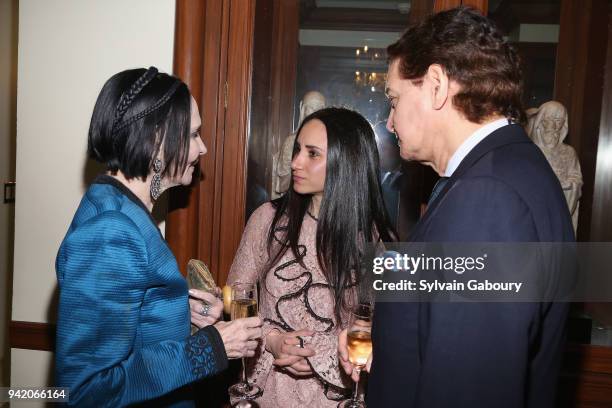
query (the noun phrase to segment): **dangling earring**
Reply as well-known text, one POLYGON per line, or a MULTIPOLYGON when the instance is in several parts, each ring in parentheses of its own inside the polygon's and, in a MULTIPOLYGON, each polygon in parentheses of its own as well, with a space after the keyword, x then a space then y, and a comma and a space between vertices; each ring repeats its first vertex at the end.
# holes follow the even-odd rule
POLYGON ((157 200, 161 193, 161 175, 160 175, 162 168, 162 161, 157 157, 154 161, 153 166, 154 173, 152 177, 150 188, 150 194, 153 200, 157 200))

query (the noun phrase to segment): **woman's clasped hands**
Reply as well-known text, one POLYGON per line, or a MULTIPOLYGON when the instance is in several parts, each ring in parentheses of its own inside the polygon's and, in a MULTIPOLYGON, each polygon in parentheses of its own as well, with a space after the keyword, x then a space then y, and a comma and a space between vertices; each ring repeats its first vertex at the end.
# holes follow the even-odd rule
POLYGON ((266 340, 266 350, 274 356, 273 364, 282 369, 297 377, 305 377, 313 375, 312 369, 306 358, 315 355, 315 350, 308 345, 305 345, 302 336, 311 336, 315 333, 311 330, 303 329, 291 332, 281 332, 278 330, 274 330, 267 335, 266 340))

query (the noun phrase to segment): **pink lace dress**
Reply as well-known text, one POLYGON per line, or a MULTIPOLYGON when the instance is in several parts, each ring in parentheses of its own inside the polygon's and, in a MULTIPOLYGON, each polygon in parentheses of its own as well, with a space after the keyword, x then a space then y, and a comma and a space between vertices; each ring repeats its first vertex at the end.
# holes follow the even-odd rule
POLYGON ((307 329, 315 331, 315 335, 304 339, 317 353, 307 360, 315 373, 312 377, 298 378, 272 364, 274 357, 265 350, 265 344, 261 344, 255 357, 247 360, 249 379, 264 388, 264 394, 257 400, 261 407, 336 407, 339 399, 349 391, 353 385, 352 381, 342 372, 337 359, 337 336, 339 330, 333 311, 333 297, 318 263, 315 250, 316 222, 311 216, 306 215, 303 223, 299 241, 299 254, 305 267, 301 266, 289 249, 269 273, 262 271, 268 260, 267 237, 275 210, 271 203, 265 203, 253 213, 245 229, 228 277, 228 284, 241 281, 260 281, 259 311, 264 323, 264 337, 274 329, 286 332, 307 329))

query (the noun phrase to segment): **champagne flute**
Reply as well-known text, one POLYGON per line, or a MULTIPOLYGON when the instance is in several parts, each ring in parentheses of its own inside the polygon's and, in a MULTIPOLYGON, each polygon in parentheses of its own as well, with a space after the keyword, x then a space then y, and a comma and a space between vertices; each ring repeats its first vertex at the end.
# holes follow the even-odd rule
MULTIPOLYGON (((231 320, 257 316, 258 312, 257 287, 255 283, 236 282, 231 287, 232 291, 231 312, 231 320)), ((242 378, 240 382, 231 386, 229 389, 230 396, 241 400, 249 400, 254 399, 262 393, 262 388, 255 384, 250 384, 247 379, 246 372, 245 358, 242 358, 242 378)))
MULTIPOLYGON (((369 357, 372 352, 371 330, 372 324, 372 306, 369 304, 359 304, 349 315, 349 322, 347 333, 347 344, 349 360, 355 367, 356 372, 360 375, 362 370, 366 364, 369 357)), ((359 385, 359 378, 355 384, 354 392, 352 398, 338 404, 338 408, 365 408, 365 402, 359 399, 358 395, 359 385)))

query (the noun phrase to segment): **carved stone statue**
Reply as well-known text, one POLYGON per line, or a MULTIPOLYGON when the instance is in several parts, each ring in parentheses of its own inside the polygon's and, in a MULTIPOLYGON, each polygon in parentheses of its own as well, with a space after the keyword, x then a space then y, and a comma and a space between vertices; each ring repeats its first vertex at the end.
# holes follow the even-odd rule
POLYGON ((554 101, 549 101, 540 106, 535 114, 531 129, 527 130, 534 142, 543 152, 560 182, 571 214, 574 228, 576 231, 579 211, 579 203, 583 181, 580 166, 576 152, 571 146, 563 143, 568 133, 568 115, 566 109, 561 103, 554 101))
MULTIPOLYGON (((275 170, 273 176, 273 191, 272 198, 274 199, 286 192, 289 186, 291 175, 291 163, 294 144, 297 132, 293 132, 285 139, 278 153, 275 158, 275 170)), ((320 92, 314 91, 309 91, 304 96, 300 104, 300 111, 298 129, 305 117, 316 111, 324 108, 326 104, 326 99, 320 92)))

